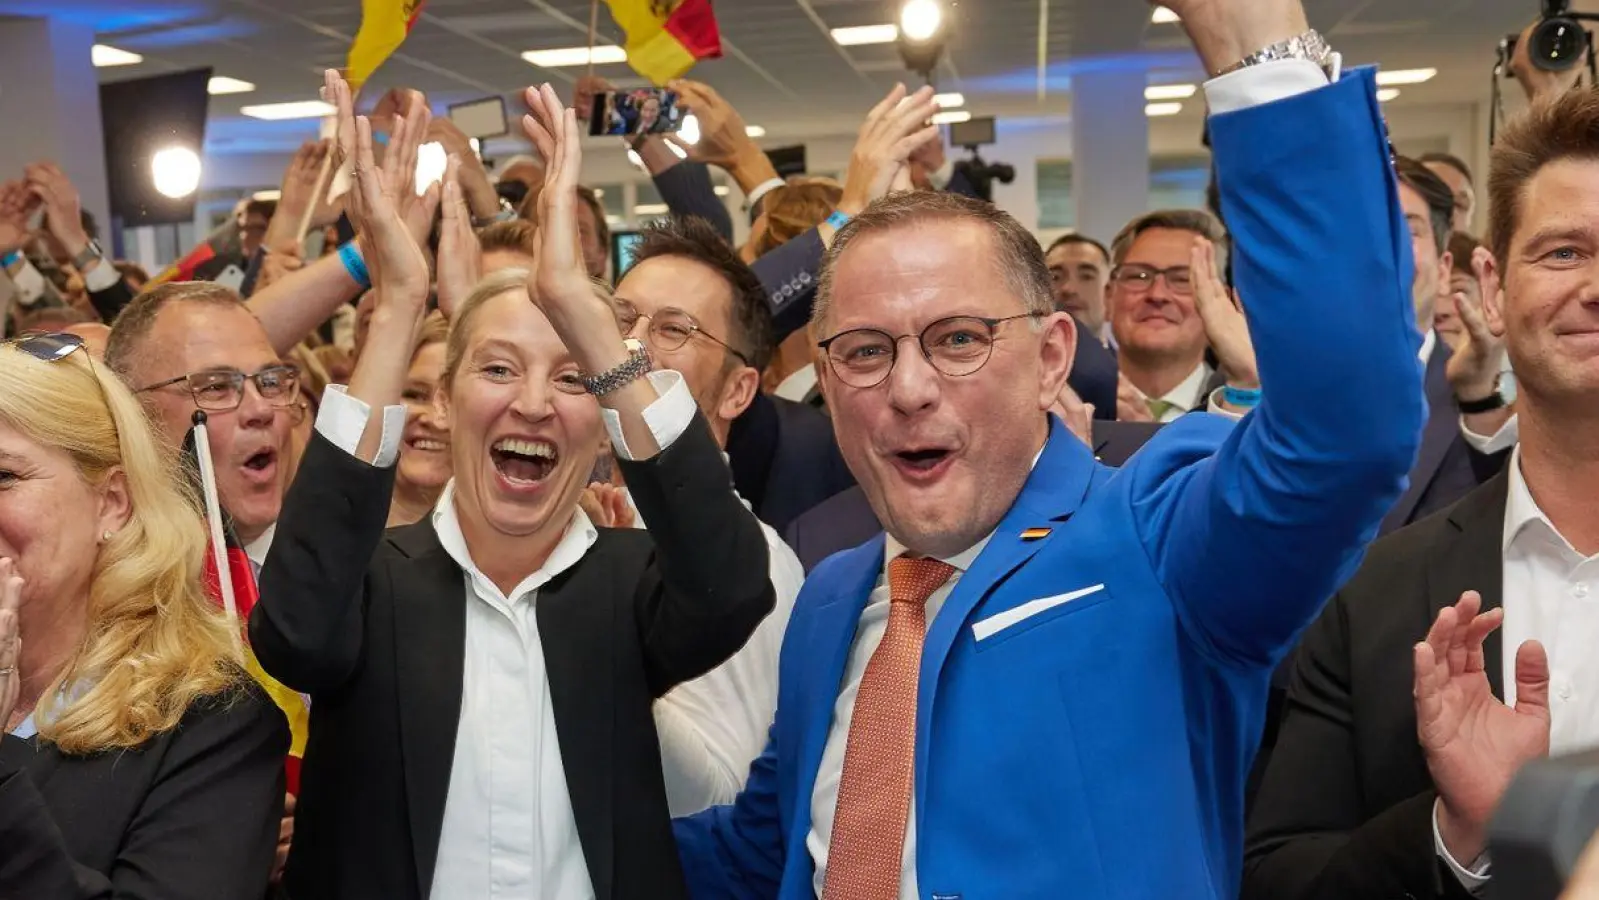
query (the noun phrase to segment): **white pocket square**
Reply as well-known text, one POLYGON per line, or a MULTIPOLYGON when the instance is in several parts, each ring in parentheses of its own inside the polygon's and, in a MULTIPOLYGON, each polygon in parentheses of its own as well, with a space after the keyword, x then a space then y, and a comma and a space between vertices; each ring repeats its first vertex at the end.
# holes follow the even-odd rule
POLYGON ((1036 599, 978 621, 971 625, 975 641, 982 641, 1001 631, 1012 627, 1028 619, 1059 606, 1102 591, 1105 587, 1103 583, 1058 595, 1036 599))

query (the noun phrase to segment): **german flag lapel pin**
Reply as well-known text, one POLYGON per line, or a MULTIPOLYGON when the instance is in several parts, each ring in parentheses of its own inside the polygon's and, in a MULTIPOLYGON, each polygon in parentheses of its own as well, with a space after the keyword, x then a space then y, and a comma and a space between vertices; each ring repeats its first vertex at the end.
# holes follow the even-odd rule
POLYGON ((1051 529, 1046 527, 1032 527, 1024 530, 1020 536, 1021 540, 1025 542, 1030 542, 1040 540, 1046 537, 1051 533, 1051 529))

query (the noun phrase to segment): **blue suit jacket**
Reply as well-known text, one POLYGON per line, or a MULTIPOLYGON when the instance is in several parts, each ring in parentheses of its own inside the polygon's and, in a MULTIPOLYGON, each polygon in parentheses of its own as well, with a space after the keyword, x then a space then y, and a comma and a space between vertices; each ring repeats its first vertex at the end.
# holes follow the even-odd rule
MULTIPOLYGON (((1224 212, 1236 240, 1236 272, 1254 338, 1266 396, 1236 428, 1200 413, 1167 425, 1118 472, 1107 469, 1058 425, 1011 510, 930 625, 920 664, 915 765, 917 874, 923 898, 1233 898, 1240 878, 1243 785, 1259 737, 1271 668, 1357 564, 1415 459, 1424 412, 1410 295, 1411 263, 1372 74, 1367 70, 1321 90, 1211 119, 1224 212), (1033 526, 1051 529, 1043 540, 1022 539, 1033 526)), ((768 745, 736 802, 675 823, 687 878, 694 897, 812 897, 813 864, 806 848, 813 785, 858 619, 884 563, 882 538, 827 560, 812 573, 797 601, 782 648, 778 706, 768 745)))

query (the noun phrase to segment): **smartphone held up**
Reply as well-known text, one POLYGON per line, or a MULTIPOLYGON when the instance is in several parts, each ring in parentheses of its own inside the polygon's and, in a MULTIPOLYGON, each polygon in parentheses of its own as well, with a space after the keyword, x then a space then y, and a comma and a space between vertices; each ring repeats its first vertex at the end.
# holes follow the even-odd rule
POLYGON ((589 119, 590 135, 616 135, 621 136, 674 133, 682 126, 683 114, 678 105, 678 95, 674 91, 658 88, 641 88, 624 91, 608 91, 595 94, 589 119))

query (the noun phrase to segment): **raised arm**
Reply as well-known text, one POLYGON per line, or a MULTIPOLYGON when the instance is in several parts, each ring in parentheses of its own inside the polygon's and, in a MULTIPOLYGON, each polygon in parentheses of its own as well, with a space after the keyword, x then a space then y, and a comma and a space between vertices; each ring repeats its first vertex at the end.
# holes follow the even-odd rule
MULTIPOLYGON (((398 198, 413 191, 414 160, 391 151, 380 168, 374 163, 370 122, 353 117, 348 85, 330 70, 326 89, 340 109, 340 151, 358 159, 349 212, 358 230, 378 298, 365 348, 346 392, 329 389, 318 413, 317 431, 283 505, 274 542, 262 572, 261 597, 251 617, 250 641, 265 669, 282 683, 302 691, 326 690, 341 684, 358 662, 362 644, 367 571, 386 524, 404 412, 401 396, 414 335, 427 307, 428 273, 426 258, 400 216, 398 198)), ((426 129, 427 109, 419 102, 395 120, 394 141, 426 129)))
MULTIPOLYGON (((1131 469, 1140 529, 1186 632, 1210 658, 1259 668, 1274 663, 1358 563, 1385 513, 1401 493, 1418 447, 1424 406, 1409 285, 1412 271, 1386 134, 1370 71, 1353 72, 1331 86, 1319 66, 1303 59, 1253 65, 1206 83, 1223 215, 1233 234, 1235 275, 1257 357, 1263 396, 1258 406, 1213 456, 1176 468, 1134 463, 1131 469)), ((1218 72, 1246 56, 1307 30, 1299 0, 1191 0, 1177 5, 1209 71, 1218 72)), ((1171 425, 1175 439, 1201 421, 1171 425)))
MULTIPOLYGON (((731 474, 679 373, 667 371, 628 381, 598 396, 620 469, 656 545, 656 558, 638 599, 647 676, 656 695, 721 663, 742 645, 774 605, 765 540, 757 522, 733 492, 731 474)), ((529 281, 529 294, 550 321, 581 370, 594 376, 616 372, 634 360, 617 327, 613 309, 593 291, 578 250, 575 190, 581 164, 581 140, 573 114, 548 85, 527 92, 531 115, 522 123, 548 165, 545 189, 540 196, 540 261, 529 281)))

